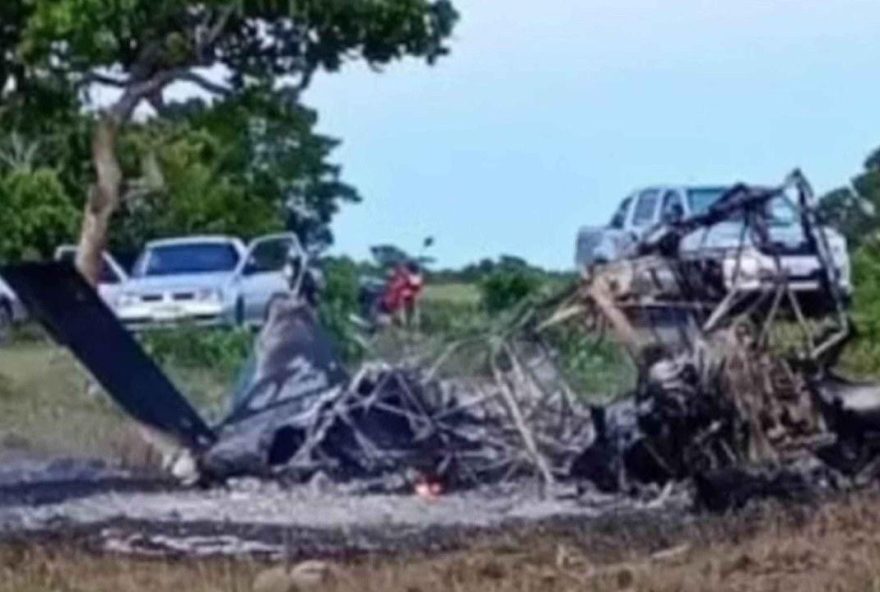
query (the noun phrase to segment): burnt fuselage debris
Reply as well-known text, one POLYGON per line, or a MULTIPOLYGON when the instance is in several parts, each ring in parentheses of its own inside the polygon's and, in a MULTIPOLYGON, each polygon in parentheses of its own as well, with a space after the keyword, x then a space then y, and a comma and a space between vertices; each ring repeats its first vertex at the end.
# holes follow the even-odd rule
POLYGON ((570 392, 560 389, 548 393, 536 376, 533 359, 528 367, 510 344, 499 344, 486 359, 487 376, 464 380, 441 380, 432 376, 436 369, 372 363, 349 375, 312 310, 293 294, 277 297, 235 391, 225 420, 209 427, 72 267, 58 263, 14 265, 2 272, 35 316, 59 343, 69 348, 117 403, 137 421, 174 439, 194 457, 202 479, 209 482, 242 475, 277 476, 304 482, 320 473, 334 479, 375 481, 377 488, 412 490, 413 485, 428 480, 441 491, 454 487, 466 487, 528 475, 538 475, 547 484, 565 476, 570 461, 589 438, 590 422, 586 408, 578 408, 570 392))
POLYGON ((595 440, 572 465, 574 476, 589 480, 605 491, 621 491, 641 485, 693 479, 715 508, 739 504, 734 498, 804 489, 804 482, 825 483, 830 472, 855 480, 871 472, 880 426, 880 388, 872 384, 855 384, 836 375, 833 368, 852 331, 838 274, 832 264, 827 241, 817 219, 812 190, 804 177, 796 171, 778 188, 735 186, 702 214, 654 228, 636 245, 627 259, 587 270, 580 286, 545 324, 572 317, 611 333, 628 350, 638 368, 638 384, 632 394, 594 413, 595 440), (780 261, 785 248, 771 240, 770 205, 781 199, 796 213, 800 234, 799 255, 818 259, 820 271, 811 290, 800 290, 780 261), (680 257, 678 248, 683 238, 732 221, 741 225, 741 244, 731 251, 680 257), (743 258, 756 251, 774 263, 754 281, 739 281, 735 274, 746 267, 743 258), (724 268, 733 269, 734 277, 721 277, 724 268), (733 496, 724 501, 719 496, 724 490, 733 496), (741 485, 734 496, 731 481, 741 485))
POLYGON ((622 260, 591 267, 568 293, 522 314, 511 325, 481 339, 478 348, 467 354, 477 369, 466 376, 442 369, 462 343, 451 345, 437 358, 403 366, 372 362, 353 372, 344 367, 311 308, 293 293, 276 298, 223 421, 210 427, 180 394, 76 272, 62 263, 12 266, 1 272, 36 318, 83 363, 106 390, 136 420, 171 437, 193 455, 203 480, 214 481, 245 474, 305 481, 320 475, 336 480, 360 480, 382 490, 413 490, 413 485, 428 482, 428 493, 531 477, 549 488, 561 483, 580 483, 605 492, 637 492, 689 481, 708 508, 725 509, 755 496, 801 498, 811 485, 864 480, 875 472, 876 441, 880 431, 880 387, 847 381, 832 370, 852 331, 843 291, 807 180, 796 171, 780 187, 735 186, 700 214, 667 222, 648 231, 622 260), (593 408, 566 383, 546 335, 560 327, 573 328, 597 341, 609 337, 627 352, 638 372, 635 390, 610 404, 593 408), (723 223, 740 228, 740 244, 732 249, 682 254, 681 242, 723 223), (798 244, 781 245, 773 239, 771 205, 782 200, 797 215, 798 244), (793 249, 820 262, 809 291, 796 284, 781 259, 793 249), (756 254, 773 264, 756 271, 746 260, 756 254))

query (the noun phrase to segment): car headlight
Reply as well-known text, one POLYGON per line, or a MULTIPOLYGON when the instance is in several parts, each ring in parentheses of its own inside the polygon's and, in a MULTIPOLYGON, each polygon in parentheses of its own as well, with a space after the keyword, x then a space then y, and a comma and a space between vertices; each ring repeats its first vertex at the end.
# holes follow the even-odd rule
POLYGON ((196 299, 203 302, 222 302, 224 296, 222 290, 214 288, 207 289, 202 289, 196 292, 196 299))
POLYGON ((124 307, 133 305, 137 303, 139 299, 138 294, 134 293, 121 293, 116 300, 116 307, 124 307))

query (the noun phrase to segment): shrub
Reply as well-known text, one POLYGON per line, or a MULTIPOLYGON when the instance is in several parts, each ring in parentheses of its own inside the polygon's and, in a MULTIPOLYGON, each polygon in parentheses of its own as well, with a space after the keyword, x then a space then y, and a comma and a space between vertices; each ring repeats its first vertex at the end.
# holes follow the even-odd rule
POLYGON ((165 329, 158 329, 142 333, 140 339, 145 349, 160 366, 190 369, 209 369, 225 379, 235 374, 242 366, 253 346, 254 334, 248 329, 206 329, 194 327, 176 327, 165 329))
POLYGON ((481 282, 480 287, 483 307, 492 315, 512 308, 527 298, 537 293, 541 286, 541 280, 535 273, 527 269, 505 269, 495 272, 488 276, 481 282))
POLYGON ((359 284, 357 267, 350 259, 326 259, 323 266, 325 288, 320 296, 319 315, 321 323, 335 341, 340 353, 347 362, 358 361, 364 352, 357 338, 350 318, 358 312, 359 284))

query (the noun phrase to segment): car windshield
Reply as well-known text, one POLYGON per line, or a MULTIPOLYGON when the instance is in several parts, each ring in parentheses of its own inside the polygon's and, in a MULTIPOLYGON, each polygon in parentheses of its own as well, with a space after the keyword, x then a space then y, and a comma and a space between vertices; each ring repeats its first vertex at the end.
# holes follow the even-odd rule
POLYGON ((135 268, 135 277, 145 277, 200 273, 225 272, 234 270, 239 261, 239 254, 232 244, 224 243, 192 243, 186 244, 157 246, 149 249, 138 262, 135 268))
POLYGON ((689 208, 691 215, 699 215, 705 213, 711 205, 717 201, 727 190, 725 187, 714 187, 710 188, 695 188, 687 190, 687 196, 689 208))
MULTIPOLYGON (((767 202, 767 219, 770 225, 781 227, 788 226, 797 223, 798 218, 796 209, 786 196, 781 195, 767 202)), ((710 206, 726 193, 727 188, 698 188, 687 190, 688 201, 692 215, 698 215, 706 212, 710 206)), ((739 220, 743 217, 739 214, 731 217, 731 219, 739 220)))

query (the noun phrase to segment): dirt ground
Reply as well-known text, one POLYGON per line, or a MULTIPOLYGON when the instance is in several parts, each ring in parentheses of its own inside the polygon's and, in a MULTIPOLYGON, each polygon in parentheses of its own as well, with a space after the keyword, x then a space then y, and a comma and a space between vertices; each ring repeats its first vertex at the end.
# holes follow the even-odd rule
MULTIPOLYGON (((323 558, 329 563, 329 578, 316 588, 330 592, 388 592, 628 590, 672 591, 739 590, 819 591, 832 590, 880 590, 880 495, 871 492, 821 505, 768 509, 719 518, 702 518, 675 536, 633 525, 631 538, 622 530, 521 532, 474 542, 468 549, 433 555, 364 556, 348 558, 323 558)), ((147 560, 86 553, 69 544, 47 542, 40 545, 0 547, 0 592, 86 591, 185 590, 192 592, 250 591, 257 575, 273 566, 250 559, 190 560, 147 560)))

